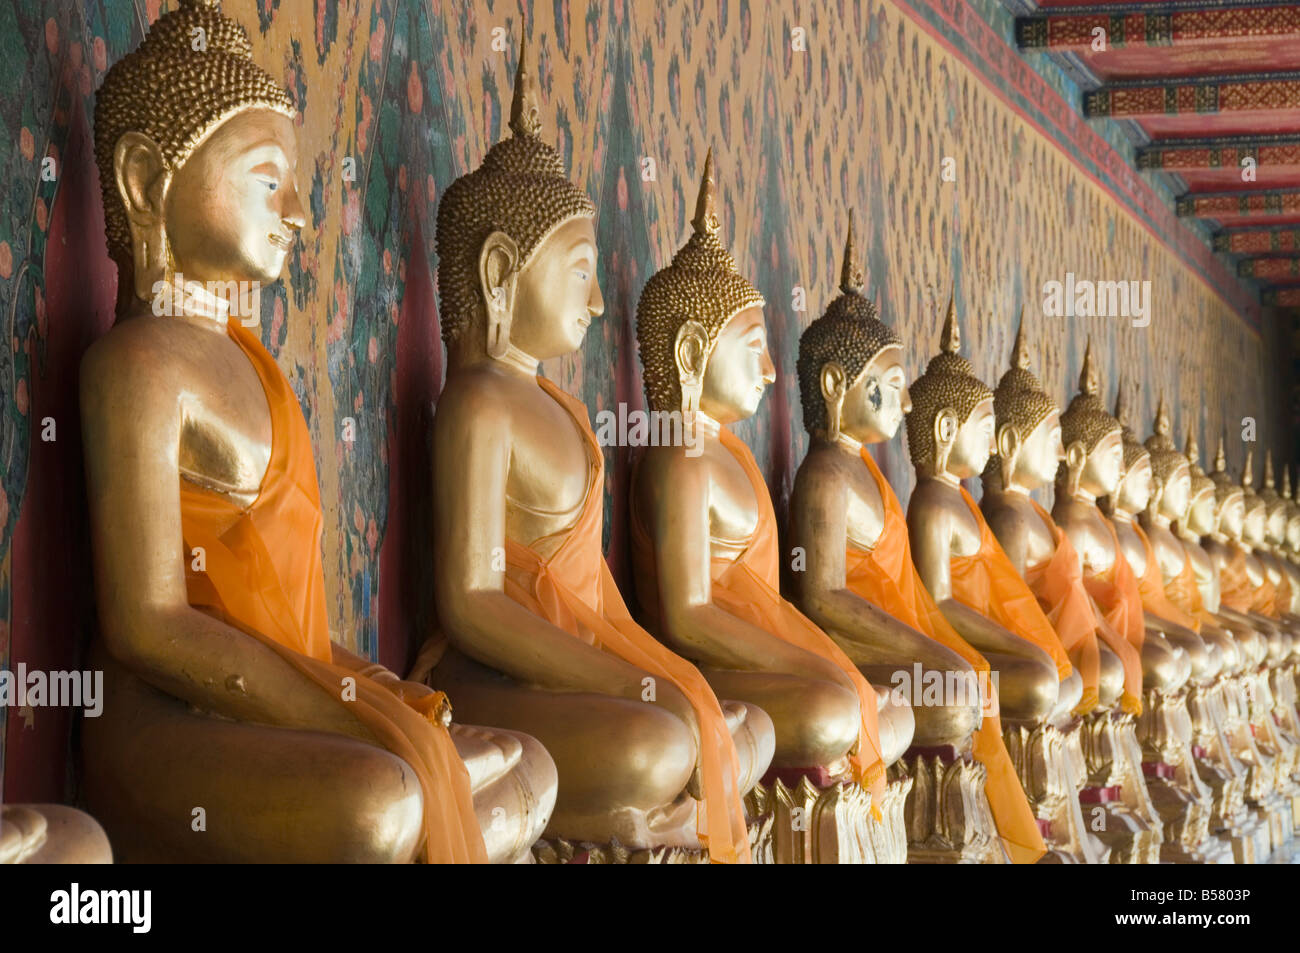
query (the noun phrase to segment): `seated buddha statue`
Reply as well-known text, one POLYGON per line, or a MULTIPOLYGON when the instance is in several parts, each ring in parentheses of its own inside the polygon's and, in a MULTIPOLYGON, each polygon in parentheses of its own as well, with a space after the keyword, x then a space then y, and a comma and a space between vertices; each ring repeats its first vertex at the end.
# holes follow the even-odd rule
POLYGON ((426 643, 415 672, 454 692, 458 709, 472 720, 528 733, 540 739, 557 763, 560 794, 546 835, 559 843, 619 844, 642 851, 678 851, 719 862, 746 862, 753 856, 741 797, 766 770, 774 748, 772 722, 757 704, 719 701, 698 670, 633 622, 608 569, 602 547, 604 459, 584 405, 539 374, 540 362, 578 351, 591 322, 603 314, 592 201, 567 177, 557 150, 542 140, 535 82, 523 47, 516 76, 509 137, 490 148, 481 166, 450 184, 439 205, 436 234, 443 337, 448 350, 448 374, 434 420, 434 563, 439 632, 426 643))
MULTIPOLYGON (((1261 600, 1250 579, 1247 554, 1241 542, 1246 513, 1244 485, 1227 473, 1224 441, 1221 437, 1210 476, 1215 486, 1216 513, 1209 530, 1201 541, 1217 575, 1220 601, 1218 612, 1226 627, 1230 628, 1244 659, 1233 705, 1237 720, 1244 730, 1235 750, 1248 764, 1246 799, 1270 833, 1273 845, 1289 839, 1288 805, 1279 803, 1279 787, 1288 785, 1288 751, 1276 733, 1269 705, 1265 701, 1270 640, 1278 640, 1272 621, 1257 611, 1261 600)), ((1248 484, 1252 475, 1251 458, 1249 451, 1242 479, 1248 484)))
POLYGON ((667 644, 696 662, 719 694, 757 704, 769 713, 775 726, 774 779, 806 779, 817 790, 835 789, 845 778, 870 791, 872 808, 880 808, 885 793, 885 769, 909 747, 914 729, 911 709, 881 688, 873 688, 840 646, 780 595, 777 526, 769 492, 751 450, 728 428, 753 415, 775 374, 767 347, 762 295, 740 273, 719 238, 711 151, 706 160, 689 242, 644 287, 637 306, 636 331, 650 411, 682 419, 685 446, 650 446, 634 465, 630 513, 633 565, 640 605, 649 626, 667 644))
MULTIPOLYGON (((1206 690, 1193 689, 1188 700, 1193 721, 1194 749, 1201 775, 1212 790, 1211 831, 1227 838, 1237 863, 1253 863, 1269 850, 1258 846, 1257 824, 1245 811, 1244 798, 1248 772, 1247 761, 1257 757, 1247 724, 1235 709, 1246 658, 1232 630, 1217 613, 1219 603, 1217 571, 1199 541, 1215 524, 1215 485, 1200 466, 1199 447, 1189 426, 1184 451, 1190 474, 1187 505, 1181 514, 1167 523, 1182 551, 1182 561, 1174 547, 1156 550, 1169 600, 1190 619, 1207 646, 1213 645, 1220 661, 1217 676, 1206 690)), ((1148 518, 1152 528, 1165 524, 1154 514, 1148 518)))
POLYGON ((243 289, 277 281, 305 217, 295 178, 298 157, 292 99, 253 59, 247 34, 211 0, 186 0, 154 23, 138 49, 112 66, 97 96, 94 131, 108 242, 119 273, 119 321, 81 361, 80 393, 99 625, 91 665, 105 672, 103 716, 85 721, 83 739, 87 798, 123 859, 258 862, 408 861, 461 862, 526 859, 553 805, 556 778, 549 756, 528 736, 450 725, 446 697, 362 659, 331 641, 320 545, 323 521, 310 436, 293 389, 253 329, 255 315, 236 316, 243 289), (205 50, 191 46, 197 30, 207 38, 205 50))
MULTIPOLYGON (((1057 474, 1053 518, 1069 538, 1079 560, 1085 586, 1092 597, 1101 620, 1125 638, 1141 657, 1145 708, 1150 704, 1152 690, 1168 693, 1179 691, 1191 672, 1186 653, 1173 647, 1155 628, 1148 632, 1138 579, 1120 543, 1115 526, 1097 505, 1102 497, 1115 498, 1124 474, 1125 452, 1122 427, 1101 402, 1099 379, 1089 340, 1086 348, 1077 393, 1061 417, 1065 455, 1057 474)), ((1106 746, 1111 781, 1117 782, 1125 806, 1150 827, 1151 837, 1137 837, 1120 855, 1135 862, 1155 862, 1162 839, 1160 821, 1142 773, 1142 754, 1132 713, 1110 719, 1111 743, 1106 746)), ((1142 454, 1134 452, 1129 459, 1141 475, 1150 473, 1141 463, 1142 454)), ((1100 759, 1089 764, 1096 771, 1103 766, 1100 759)))
POLYGON ((895 331, 880 320, 875 306, 862 293, 863 273, 856 259, 851 218, 839 294, 800 336, 798 367, 804 424, 810 435, 810 449, 796 473, 790 505, 791 542, 805 553, 806 567, 794 575, 800 609, 835 641, 873 684, 908 683, 915 721, 914 749, 972 751, 987 773, 984 789, 1001 842, 1014 862, 1036 862, 1043 854, 1042 838, 1001 734, 1000 720, 992 703, 983 711, 978 684, 988 685, 989 663, 952 628, 928 594, 912 562, 905 516, 896 496, 866 447, 892 439, 911 407, 902 360, 902 343, 895 331), (971 689, 926 693, 922 688, 928 681, 971 689))
MULTIPOLYGON (((1068 715, 1098 717, 1108 724, 1111 709, 1140 711, 1141 671, 1137 650, 1100 618, 1082 579, 1079 562, 1069 539, 1030 493, 1052 481, 1063 454, 1059 409, 1031 369, 1023 319, 1013 347, 1012 366, 994 389, 995 450, 984 470, 981 510, 1012 565, 1021 574, 1051 622, 1082 682, 1082 696, 1068 715)), ((1075 848, 1090 862, 1103 861, 1085 832, 1074 835, 1075 848)), ((1081 745, 1079 720, 1059 720, 1057 724, 1072 748, 1081 745)), ((1071 772, 1071 802, 1077 805, 1080 789, 1088 785, 1086 765, 1071 772)))
MULTIPOLYGON (((948 623, 999 673, 998 695, 1005 726, 1017 739, 1012 754, 1025 747, 1024 737, 1043 736, 1044 726, 1065 724, 1082 701, 1083 686, 1054 627, 961 481, 983 472, 994 448, 995 422, 994 395, 960 354, 960 333, 952 301, 941 334, 941 350, 910 389, 914 407, 907 417, 908 446, 918 481, 909 503, 907 522, 918 575, 948 623)), ((1077 779, 1054 777, 1051 783, 1061 796, 1074 799, 1077 779)), ((1021 781, 1031 788, 1038 786, 1025 771, 1026 751, 1021 751, 1021 781)), ((1065 831, 1058 825, 1053 836, 1065 839, 1065 831)))
POLYGON ((1190 695, 1207 691, 1222 663, 1217 647, 1203 642, 1196 630, 1199 622, 1170 601, 1165 591, 1164 568, 1155 547, 1176 551, 1165 555, 1168 563, 1183 550, 1168 528, 1171 521, 1184 515, 1190 492, 1190 468, 1185 456, 1174 447, 1163 399, 1159 400, 1154 434, 1144 445, 1138 444, 1126 422, 1125 392, 1121 381, 1114 417, 1120 422, 1125 454, 1119 485, 1105 503, 1119 546, 1133 571, 1148 627, 1159 631, 1173 645, 1186 654, 1191 670, 1188 683, 1180 691, 1149 692, 1139 726, 1149 790, 1164 822, 1162 857, 1173 862, 1220 862, 1230 852, 1227 843, 1209 837, 1213 795, 1194 758, 1190 695), (1147 529, 1137 520, 1140 513, 1147 522, 1147 529))

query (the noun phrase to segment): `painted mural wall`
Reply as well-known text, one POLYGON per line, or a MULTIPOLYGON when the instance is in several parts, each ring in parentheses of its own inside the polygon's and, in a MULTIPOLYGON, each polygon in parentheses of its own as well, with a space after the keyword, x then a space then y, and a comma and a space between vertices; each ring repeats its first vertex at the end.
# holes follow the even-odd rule
MULTIPOLYGON (((400 668, 431 623, 428 527, 429 428, 442 376, 432 229, 439 195, 503 134, 520 30, 531 36, 541 85, 544 129, 598 205, 599 278, 607 306, 581 353, 546 364, 545 373, 597 410, 644 406, 632 322, 642 284, 683 243, 706 148, 715 149, 724 238, 764 296, 778 380, 757 417, 737 429, 753 446, 781 509, 805 447, 794 368, 798 334, 834 295, 847 212, 855 211, 871 294, 908 344, 907 371, 915 376, 935 349, 943 306, 954 293, 968 354, 990 383, 1003 371, 1022 308, 1043 380, 1063 402, 1071 396, 1088 334, 1099 352, 1108 397, 1122 373, 1136 392, 1137 429, 1146 434, 1159 391, 1172 402, 1178 434, 1193 427, 1204 446, 1227 426, 1232 464, 1242 460, 1241 418, 1255 418, 1260 441, 1278 441, 1284 421, 1269 318, 1187 224, 1174 218, 1171 197, 1133 172, 1114 133, 1082 121, 1069 80, 1036 71, 1008 45, 1009 18, 997 3, 959 0, 565 2, 394 0, 227 0, 224 8, 250 31, 260 64, 285 82, 300 110, 300 184, 310 199, 308 225, 282 284, 263 296, 262 335, 299 395, 315 444, 326 522, 324 549, 332 625, 340 641, 400 668), (1044 316, 1042 287, 1065 277, 1150 282, 1150 321, 1044 316)), ((169 4, 154 0, 0 0, 0 171, 0 315, 8 331, 0 356, 0 665, 74 669, 94 620, 76 409, 77 360, 87 344, 111 325, 116 277, 105 251, 89 119, 101 77, 169 4)), ((1 711, 5 792, 10 799, 58 799, 66 789, 72 720, 66 711, 1 711)), ((627 450, 607 449, 606 541, 616 575, 624 572, 627 450)), ((878 455, 905 503, 913 477, 900 438, 878 455)))

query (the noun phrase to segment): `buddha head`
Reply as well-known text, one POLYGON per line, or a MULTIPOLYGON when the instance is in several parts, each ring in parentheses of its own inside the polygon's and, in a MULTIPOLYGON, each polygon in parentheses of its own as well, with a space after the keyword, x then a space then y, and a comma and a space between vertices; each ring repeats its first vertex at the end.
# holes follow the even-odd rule
POLYGON ((654 411, 680 411, 690 420, 698 409, 725 425, 754 415, 766 389, 775 379, 775 370, 767 346, 763 296, 737 271, 734 260, 720 241, 711 149, 707 155, 690 238, 669 264, 651 277, 641 294, 636 311, 636 331, 648 402, 654 411))
POLYGON ((911 387, 912 409, 906 416, 909 451, 915 468, 921 477, 953 477, 959 480, 981 474, 992 452, 995 427, 993 392, 975 375, 969 362, 960 355, 960 331, 955 314, 954 300, 950 299, 940 341, 940 353, 931 359, 924 372, 911 387))
POLYGON ((1158 403, 1152 434, 1145 443, 1150 452, 1154 481, 1154 491, 1151 501, 1151 513, 1172 521, 1183 519, 1191 500, 1192 480, 1191 467, 1186 455, 1177 449, 1172 438, 1172 426, 1162 394, 1158 403))
POLYGON ((1266 543, 1274 548, 1280 546, 1285 542, 1288 519, 1288 501, 1276 490, 1273 461, 1271 450, 1266 450, 1263 487, 1257 495, 1263 501, 1265 508, 1265 518, 1264 535, 1266 543))
POLYGON ((1206 535, 1214 530, 1216 517, 1215 483, 1200 466, 1199 448, 1189 425, 1185 446, 1185 455, 1189 464, 1190 481, 1189 502, 1186 514, 1179 522, 1191 536, 1198 538, 1206 535))
POLYGON ((1101 502, 1102 508, 1112 514, 1118 513, 1130 517, 1145 509, 1152 500, 1153 486, 1152 455, 1148 448, 1138 441, 1128 423, 1129 417, 1125 381, 1121 378, 1117 384, 1116 401, 1113 415, 1120 425, 1123 451, 1118 485, 1113 493, 1101 502))
POLYGON ((894 436, 911 406, 902 361, 902 343, 896 332, 879 320, 876 307, 863 294, 863 273, 856 257, 851 212, 840 281, 841 294, 831 302, 824 314, 809 325, 800 338, 797 366, 805 428, 810 434, 834 441, 841 433, 861 443, 885 442, 894 436))
POLYGON ((1209 475, 1215 486, 1216 515, 1211 533, 1235 541, 1241 538, 1245 507, 1242 487, 1231 478, 1226 469, 1225 441, 1221 436, 1214 461, 1214 467, 1209 475))
POLYGON ((1059 406, 1045 391, 1040 381, 1031 370, 1022 312, 1020 324, 1013 346, 1010 369, 1002 377, 994 391, 995 429, 995 451, 984 468, 984 483, 987 488, 1018 488, 1030 490, 1052 482, 1063 455, 1059 406))
POLYGON ((295 179, 298 158, 294 122, 297 110, 285 89, 252 61, 252 47, 244 28, 221 13, 219 0, 182 0, 177 8, 157 19, 137 49, 112 65, 97 94, 94 118, 95 153, 104 200, 105 228, 109 251, 119 270, 119 312, 156 296, 159 284, 179 277, 211 287, 225 287, 228 300, 240 283, 275 282, 305 218, 295 179))
POLYGON ((537 362, 577 351, 592 320, 603 313, 603 301, 596 277, 595 206, 586 193, 567 178, 559 153, 541 138, 540 110, 525 37, 521 44, 509 124, 512 135, 490 148, 479 168, 455 180, 442 195, 437 212, 436 239, 442 334, 452 363, 460 364, 519 352, 537 362))
POLYGON ((1300 556, 1300 507, 1293 495, 1292 486, 1291 468, 1288 464, 1283 470, 1283 484, 1282 495, 1288 501, 1287 510, 1286 547, 1288 554, 1293 558, 1300 556))
POLYGON ((1079 383, 1080 392, 1073 399, 1061 418, 1065 457, 1057 475, 1058 488, 1071 498, 1084 492, 1094 498, 1112 495, 1119 485, 1124 457, 1122 429, 1118 421, 1106 409, 1100 396, 1100 381, 1089 339, 1087 343, 1079 383))
POLYGON ((1253 450, 1248 448, 1241 478, 1244 512, 1240 540, 1253 549, 1264 545, 1266 526, 1266 503, 1257 493, 1254 487, 1253 462, 1253 450))

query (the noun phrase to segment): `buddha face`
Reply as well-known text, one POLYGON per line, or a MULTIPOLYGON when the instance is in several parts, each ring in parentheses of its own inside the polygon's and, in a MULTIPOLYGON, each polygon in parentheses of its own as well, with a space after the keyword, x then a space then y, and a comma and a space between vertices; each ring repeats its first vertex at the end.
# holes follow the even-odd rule
POLYGON ((910 396, 906 387, 901 348, 890 346, 882 350, 867 366, 845 394, 841 410, 841 431, 864 444, 891 440, 911 408, 910 396))
POLYGON ((1117 509, 1129 514, 1135 514, 1145 509, 1150 501, 1153 485, 1153 474, 1150 458, 1143 454, 1121 478, 1115 497, 1117 509))
POLYGON ((1039 423, 1024 441, 1016 459, 1015 481, 1026 488, 1031 489, 1052 482, 1064 455, 1059 411, 1053 410, 1044 420, 1039 423))
POLYGON ((767 345, 765 320, 761 306, 751 306, 737 313, 721 329, 706 364, 700 395, 700 409, 725 425, 749 417, 755 413, 766 390, 775 380, 775 369, 767 345))
POLYGON ((539 361, 572 353, 578 350, 593 319, 603 314, 603 298, 596 279, 597 250, 593 219, 584 216, 569 219, 554 230, 533 253, 517 276, 509 335, 511 344, 539 361))
POLYGON ((1241 539, 1245 514, 1244 498, 1240 493, 1235 493, 1224 502, 1221 509, 1219 524, 1221 532, 1231 539, 1241 539))
POLYGON ((1167 480, 1162 493, 1159 506, 1161 515, 1173 520, 1181 519, 1190 504, 1191 477, 1189 464, 1180 464, 1167 480))
POLYGON ((1300 552, 1300 513, 1288 519, 1286 530, 1286 539, 1288 548, 1294 552, 1300 552))
POLYGON ((1112 494, 1118 486, 1121 477, 1123 458, 1122 432, 1117 428, 1101 439, 1085 459, 1080 478, 1080 488, 1096 496, 1107 496, 1112 494))
POLYGON ((1281 544, 1285 538, 1287 526, 1287 520, 1285 509, 1279 505, 1271 514, 1267 516, 1266 529, 1267 541, 1274 545, 1281 544))
POLYGON ((970 478, 982 472, 994 448, 995 422, 993 399, 990 397, 980 401, 964 423, 958 427, 947 461, 947 471, 960 479, 970 478))
POLYGON ((176 173, 166 193, 165 227, 177 271, 189 279, 204 282, 249 281, 272 282, 278 279, 298 231, 306 224, 295 178, 298 156, 293 120, 270 109, 252 109, 237 113, 212 132, 176 173))
POLYGON ((1204 488, 1190 503, 1186 517, 1186 528, 1193 534, 1199 537, 1210 533, 1214 528, 1215 502, 1213 490, 1204 488))
POLYGON ((1255 503, 1244 514, 1242 527, 1240 532, 1243 539, 1253 547, 1264 543, 1265 521, 1265 507, 1255 503))

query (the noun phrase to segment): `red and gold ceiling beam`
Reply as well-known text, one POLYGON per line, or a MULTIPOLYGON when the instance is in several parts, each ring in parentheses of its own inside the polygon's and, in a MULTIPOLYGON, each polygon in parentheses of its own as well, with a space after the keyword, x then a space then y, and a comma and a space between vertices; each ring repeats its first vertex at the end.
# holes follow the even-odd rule
POLYGON ((1175 172, 1211 171, 1228 168, 1239 169, 1247 158, 1253 159, 1257 167, 1279 168, 1292 167, 1300 168, 1300 136, 1267 136, 1263 137, 1228 137, 1204 140, 1163 140, 1139 148, 1136 153, 1137 168, 1175 172))
POLYGON ((1087 54, 1098 51, 1098 37, 1102 38, 1106 48, 1143 47, 1194 47, 1200 45, 1217 45, 1247 37, 1257 40, 1272 38, 1277 41, 1300 40, 1300 11, 1293 7, 1261 6, 1195 9, 1172 12, 1115 12, 1079 11, 1016 19, 1016 37, 1021 48, 1087 54))
POLYGON ((1262 295, 1262 303, 1266 306, 1282 308, 1300 308, 1300 287, 1285 288, 1265 290, 1262 295))
POLYGON ((1300 227, 1267 228, 1233 229, 1220 232, 1214 236, 1214 247, 1216 251, 1237 254, 1265 255, 1270 254, 1300 254, 1300 227))
POLYGON ((1116 83, 1084 94, 1084 115, 1090 118, 1149 119, 1172 116, 1239 113, 1256 114, 1291 112, 1300 109, 1300 77, 1292 73, 1235 76, 1196 81, 1146 82, 1116 83))
POLYGON ((1238 262, 1238 277, 1253 278, 1266 281, 1278 281, 1300 279, 1300 258, 1294 257, 1247 258, 1238 262))
POLYGON ((1278 189, 1228 193, 1191 193, 1177 198, 1176 210, 1178 217, 1216 218, 1223 217, 1258 217, 1300 214, 1300 190, 1282 190, 1278 189))

